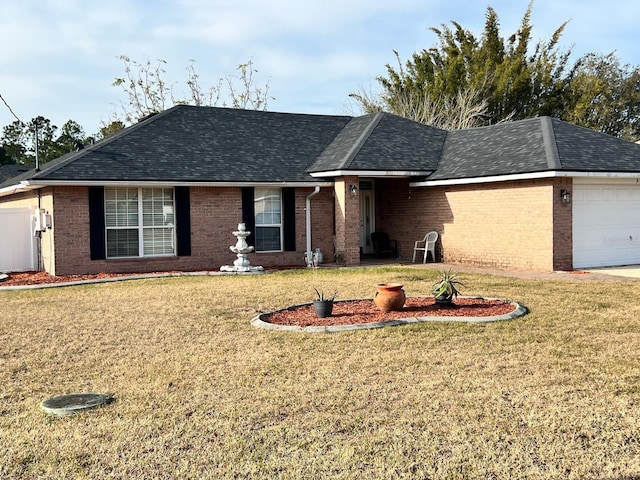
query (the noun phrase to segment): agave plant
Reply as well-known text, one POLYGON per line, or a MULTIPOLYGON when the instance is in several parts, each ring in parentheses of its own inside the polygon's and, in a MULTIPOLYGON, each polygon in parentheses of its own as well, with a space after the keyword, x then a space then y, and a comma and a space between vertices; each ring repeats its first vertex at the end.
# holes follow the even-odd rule
MULTIPOLYGON (((316 301, 323 302, 330 302, 334 301, 338 293, 337 288, 332 295, 325 294, 324 290, 322 288, 318 288, 314 287, 314 289, 317 295, 316 301)), ((318 272, 319 268, 319 264, 317 255, 313 255, 313 260, 311 265, 313 269, 315 279, 317 280, 318 272)))
POLYGON ((338 289, 337 291, 336 289, 332 295, 328 295, 322 290, 314 287, 315 292, 316 290, 317 297, 316 301, 334 301, 338 293, 338 289))
POLYGON ((464 286, 464 284, 457 279, 454 272, 453 274, 450 270, 442 272, 442 278, 432 286, 432 295, 438 300, 449 302, 455 297, 457 297, 459 293, 457 286, 464 286))

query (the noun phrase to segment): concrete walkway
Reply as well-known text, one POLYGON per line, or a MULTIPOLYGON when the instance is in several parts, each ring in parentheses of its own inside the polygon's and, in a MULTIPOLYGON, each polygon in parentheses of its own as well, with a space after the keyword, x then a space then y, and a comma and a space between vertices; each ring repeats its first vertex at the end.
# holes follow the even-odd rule
POLYGON ((454 272, 464 272, 495 275, 528 279, 579 281, 605 281, 640 280, 640 265, 634 265, 618 267, 608 267, 569 271, 538 271, 520 270, 479 267, 450 263, 425 263, 427 264, 393 261, 385 261, 365 260, 361 266, 397 265, 440 270, 450 270, 454 272))
MULTIPOLYGON (((640 281, 640 265, 635 265, 616 267, 608 267, 571 271, 550 271, 546 272, 521 270, 507 270, 491 268, 469 266, 460 264, 444 263, 429 263, 423 264, 391 260, 367 259, 360 264, 361 268, 380 266, 409 266, 437 270, 450 270, 457 273, 464 272, 502 276, 536 280, 591 281, 640 281)), ((152 274, 128 275, 127 276, 34 285, 8 286, 3 286, 1 281, 4 274, 0 274, 0 290, 20 290, 63 287, 77 285, 163 277, 213 275, 239 275, 235 273, 229 273, 213 271, 207 272, 162 273, 152 274)), ((321 268, 346 268, 333 264, 326 264, 321 268)))

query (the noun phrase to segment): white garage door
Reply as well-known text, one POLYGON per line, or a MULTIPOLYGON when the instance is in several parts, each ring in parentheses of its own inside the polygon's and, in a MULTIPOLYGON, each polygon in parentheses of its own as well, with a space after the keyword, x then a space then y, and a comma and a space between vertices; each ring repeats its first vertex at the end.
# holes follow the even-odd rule
POLYGON ((36 245, 32 226, 31 213, 29 208, 0 208, 0 272, 23 271, 36 270, 36 245))
POLYGON ((640 264, 640 185, 579 185, 574 185, 573 194, 573 258, 574 268, 580 268, 640 264))

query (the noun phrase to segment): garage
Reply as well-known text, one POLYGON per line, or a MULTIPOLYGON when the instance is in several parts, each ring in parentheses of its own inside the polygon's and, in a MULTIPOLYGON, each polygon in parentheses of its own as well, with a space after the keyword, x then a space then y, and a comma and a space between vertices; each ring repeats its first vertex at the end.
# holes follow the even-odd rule
POLYGON ((573 260, 574 268, 584 268, 640 264, 640 185, 636 181, 603 183, 579 183, 578 179, 574 179, 573 198, 573 260))

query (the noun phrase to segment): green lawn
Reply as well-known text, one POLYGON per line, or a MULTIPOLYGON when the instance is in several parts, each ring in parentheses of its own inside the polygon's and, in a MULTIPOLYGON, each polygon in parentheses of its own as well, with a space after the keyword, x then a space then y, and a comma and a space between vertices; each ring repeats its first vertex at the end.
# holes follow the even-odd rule
POLYGON ((186 277, 130 281, 40 290, 0 292, 0 478, 52 479, 173 478, 301 478, 548 479, 569 478, 628 479, 640 477, 640 281, 538 281, 462 273, 463 294, 508 298, 529 307, 531 313, 514 321, 486 324, 430 323, 328 334, 291 333, 254 329, 249 322, 257 313, 313 300, 313 286, 340 290, 339 298, 372 297, 376 282, 402 282, 408 295, 427 295, 439 272, 418 267, 380 268, 277 272, 253 276, 186 277), (40 412, 38 403, 54 395, 86 391, 114 394, 117 401, 107 407, 57 419, 40 412))

